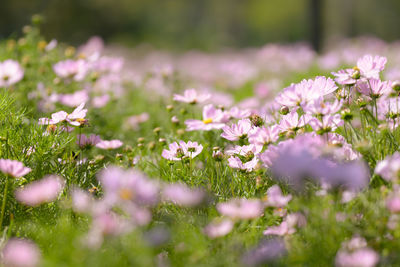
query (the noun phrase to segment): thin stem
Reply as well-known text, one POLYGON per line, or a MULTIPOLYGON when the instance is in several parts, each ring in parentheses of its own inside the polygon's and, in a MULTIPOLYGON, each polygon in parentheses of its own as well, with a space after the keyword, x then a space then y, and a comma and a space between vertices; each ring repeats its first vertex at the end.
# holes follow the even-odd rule
POLYGON ((2 227, 3 223, 4 216, 6 203, 8 193, 9 177, 10 176, 6 175, 6 181, 4 190, 3 194, 3 198, 2 202, 0 218, 0 228, 2 227))

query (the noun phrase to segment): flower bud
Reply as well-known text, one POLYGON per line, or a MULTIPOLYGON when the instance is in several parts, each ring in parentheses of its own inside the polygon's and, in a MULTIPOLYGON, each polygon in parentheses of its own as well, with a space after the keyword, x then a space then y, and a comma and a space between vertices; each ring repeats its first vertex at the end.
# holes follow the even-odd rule
POLYGON ((259 116, 256 114, 254 114, 250 116, 250 120, 253 125, 253 126, 258 127, 262 126, 264 124, 264 120, 259 116))
POLYGON ((281 113, 279 114, 286 115, 289 113, 289 108, 287 106, 283 106, 281 107, 279 112, 281 113))

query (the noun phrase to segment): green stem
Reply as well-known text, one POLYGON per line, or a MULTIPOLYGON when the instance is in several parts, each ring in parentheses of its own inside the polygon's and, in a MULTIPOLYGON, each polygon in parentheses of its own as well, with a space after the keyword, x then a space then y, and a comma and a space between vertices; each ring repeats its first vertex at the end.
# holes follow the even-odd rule
POLYGON ((10 176, 6 175, 6 181, 4 190, 3 194, 3 198, 2 202, 0 218, 0 228, 2 227, 3 223, 4 216, 6 203, 8 192, 9 177, 10 176))

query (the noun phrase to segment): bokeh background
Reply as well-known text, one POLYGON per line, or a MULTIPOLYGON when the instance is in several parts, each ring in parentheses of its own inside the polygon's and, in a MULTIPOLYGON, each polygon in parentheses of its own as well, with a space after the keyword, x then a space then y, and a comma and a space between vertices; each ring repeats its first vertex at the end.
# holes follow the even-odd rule
POLYGON ((159 49, 182 50, 192 49, 215 50, 226 47, 256 47, 271 42, 314 41, 314 45, 322 47, 337 39, 365 35, 372 35, 387 41, 400 40, 400 0, 225 0, 1 0, 0 17, 0 39, 20 32, 22 27, 30 22, 31 14, 41 13, 46 19, 42 27, 43 34, 49 39, 53 38, 73 44, 80 44, 93 35, 99 35, 108 42, 132 46, 145 43, 159 49))

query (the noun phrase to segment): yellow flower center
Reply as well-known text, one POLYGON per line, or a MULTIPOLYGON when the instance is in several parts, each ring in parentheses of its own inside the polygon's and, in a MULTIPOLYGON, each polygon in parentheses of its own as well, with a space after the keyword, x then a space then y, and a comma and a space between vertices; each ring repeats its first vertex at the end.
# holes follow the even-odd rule
POLYGON ((126 200, 132 200, 133 196, 133 194, 131 190, 127 189, 121 189, 119 193, 119 197, 120 195, 121 199, 126 200))
POLYGON ((206 124, 212 123, 212 119, 210 118, 203 120, 203 123, 206 124))

